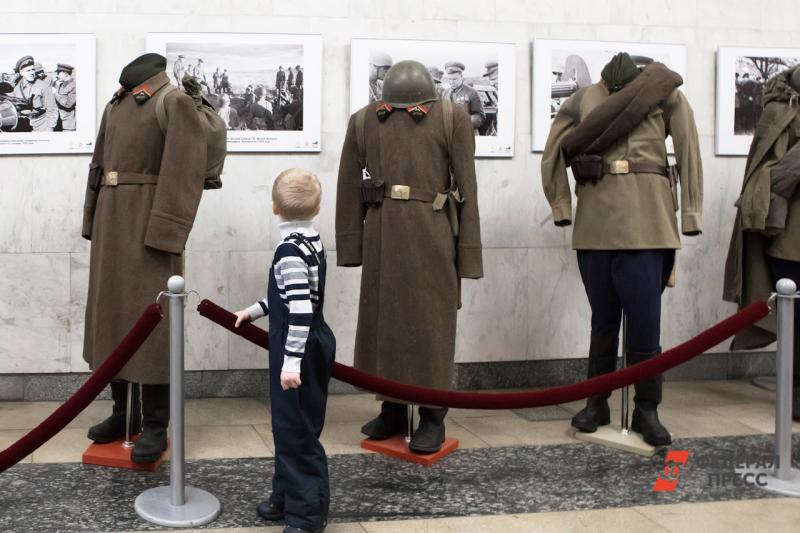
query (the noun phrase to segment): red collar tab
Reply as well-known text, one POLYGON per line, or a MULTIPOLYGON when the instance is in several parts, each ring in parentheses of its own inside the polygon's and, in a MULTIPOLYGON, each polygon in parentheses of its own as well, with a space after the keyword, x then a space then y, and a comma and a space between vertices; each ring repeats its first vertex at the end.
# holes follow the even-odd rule
POLYGON ((380 100, 376 105, 376 111, 379 121, 383 121, 393 112, 393 107, 389 104, 380 100))
POLYGON ((152 90, 146 82, 136 87, 131 91, 137 104, 141 105, 151 98, 153 94, 152 90))
POLYGON ((428 114, 429 110, 425 105, 421 104, 411 107, 407 108, 407 112, 410 113, 415 122, 418 123, 428 114))

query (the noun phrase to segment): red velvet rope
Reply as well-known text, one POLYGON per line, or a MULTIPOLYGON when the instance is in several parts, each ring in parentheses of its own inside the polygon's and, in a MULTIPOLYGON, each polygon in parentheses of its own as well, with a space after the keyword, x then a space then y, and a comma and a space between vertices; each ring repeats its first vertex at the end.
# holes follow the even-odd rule
POLYGON ((114 377, 119 373, 156 327, 162 318, 159 306, 153 303, 144 312, 120 344, 114 349, 101 366, 97 368, 82 386, 72 396, 41 423, 16 442, 0 453, 0 473, 9 468, 37 449, 59 432, 87 407, 114 377))
MULTIPOLYGON (((481 393, 439 390, 400 383, 368 374, 354 368, 334 363, 333 377, 359 388, 368 390, 390 397, 418 404, 470 409, 509 409, 548 406, 565 403, 608 392, 649 378, 681 364, 712 348, 737 332, 764 318, 770 311, 765 301, 754 303, 689 340, 670 350, 639 364, 574 384, 533 391, 506 393, 481 393)), ((268 335, 266 331, 247 322, 235 328, 236 316, 208 300, 203 300, 198 307, 199 313, 214 322, 264 348, 268 348, 268 335)))

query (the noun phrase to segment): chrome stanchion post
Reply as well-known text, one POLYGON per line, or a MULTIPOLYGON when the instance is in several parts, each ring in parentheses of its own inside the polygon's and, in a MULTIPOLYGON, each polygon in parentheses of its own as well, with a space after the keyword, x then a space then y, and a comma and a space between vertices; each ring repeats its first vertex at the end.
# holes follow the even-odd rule
POLYGON ((775 435, 776 467, 775 475, 778 479, 786 481, 792 479, 791 456, 792 422, 793 353, 793 345, 797 340, 793 339, 794 327, 794 311, 797 287, 794 281, 787 279, 780 279, 776 285, 778 315, 776 365, 776 398, 775 435))
MULTIPOLYGON (((622 434, 627 435, 629 431, 629 386, 626 385, 621 391, 621 399, 622 403, 621 414, 621 430, 622 434)), ((626 341, 627 336, 626 325, 626 315, 623 313, 622 322, 622 339, 621 343, 622 361, 622 369, 627 368, 626 341)))
POLYGON ((781 279, 776 283, 777 317, 776 388, 775 436, 774 445, 775 462, 772 468, 767 469, 747 466, 735 470, 746 479, 755 479, 756 485, 770 491, 789 496, 800 497, 800 470, 791 466, 792 438, 792 397, 793 375, 793 344, 799 340, 794 338, 794 311, 795 301, 799 297, 796 283, 789 279, 781 279))
POLYGON ((407 404, 407 433, 405 439, 406 443, 409 444, 413 436, 414 405, 412 404, 407 404))
POLYGON ((133 383, 128 380, 127 385, 126 414, 126 434, 125 439, 122 445, 125 448, 131 448, 135 445, 132 439, 132 432, 131 427, 132 423, 133 393, 133 383))
POLYGON ((209 492, 190 486, 185 486, 184 457, 184 409, 183 386, 184 356, 184 330, 185 280, 180 276, 171 276, 168 281, 168 291, 166 295, 169 299, 170 331, 170 485, 149 489, 139 495, 135 503, 136 512, 142 518, 156 524, 171 527, 185 527, 202 525, 210 522, 216 518, 221 508, 219 500, 209 492))

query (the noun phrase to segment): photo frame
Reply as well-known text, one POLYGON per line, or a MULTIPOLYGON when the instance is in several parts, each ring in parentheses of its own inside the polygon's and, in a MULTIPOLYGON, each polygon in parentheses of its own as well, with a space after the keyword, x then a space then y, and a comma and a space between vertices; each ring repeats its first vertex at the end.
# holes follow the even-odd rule
MULTIPOLYGON (((579 89, 597 82, 600 78, 602 69, 614 55, 620 52, 627 52, 638 62, 645 64, 647 60, 661 62, 683 77, 685 88, 687 67, 685 45, 667 44, 597 41, 538 39, 533 42, 532 65, 533 86, 532 91, 532 142, 531 151, 540 152, 544 150, 552 121, 561 103, 579 89)), ((671 153, 671 139, 668 139, 668 149, 671 153)))
POLYGON ((380 92, 381 76, 391 65, 373 66, 373 61, 393 64, 403 60, 416 60, 426 65, 434 78, 439 95, 465 105, 474 117, 476 140, 475 157, 512 157, 514 153, 515 119, 515 48, 514 44, 475 42, 422 40, 353 39, 351 43, 351 67, 350 112, 354 113, 375 99, 380 92))
POLYGON ((173 85, 179 86, 179 78, 189 74, 200 83, 207 101, 213 105, 228 126, 228 152, 319 152, 321 148, 321 124, 322 42, 321 35, 248 33, 150 33, 147 37, 147 51, 163 54, 167 59, 167 72, 173 85))
POLYGON ((717 52, 716 85, 716 122, 715 151, 717 155, 734 155, 746 156, 749 151, 755 129, 762 112, 762 93, 765 82, 777 73, 800 64, 800 48, 726 47, 720 47, 717 52))
POLYGON ((0 154, 80 154, 93 152, 96 132, 96 45, 94 34, 0 34, 0 154))

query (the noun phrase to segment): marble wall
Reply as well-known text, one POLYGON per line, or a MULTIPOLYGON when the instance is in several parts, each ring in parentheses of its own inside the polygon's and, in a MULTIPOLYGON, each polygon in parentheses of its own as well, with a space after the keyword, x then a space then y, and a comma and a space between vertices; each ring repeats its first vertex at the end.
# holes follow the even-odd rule
MULTIPOLYGON (((266 208, 271 179, 287 166, 302 166, 317 172, 325 187, 324 205, 318 224, 335 263, 333 235, 334 196, 338 157, 348 116, 349 40, 355 37, 479 40, 516 43, 517 115, 515 158, 477 161, 485 250, 486 279, 464 282, 464 307, 460 315, 457 358, 462 362, 510 361, 580 357, 587 351, 589 310, 579 278, 569 232, 551 225, 539 178, 540 155, 530 153, 530 43, 535 37, 681 43, 688 47, 688 94, 696 113, 705 167, 705 234, 687 241, 679 256, 678 286, 667 292, 664 308, 664 346, 671 346, 732 312, 732 306, 721 302, 721 272, 745 159, 714 157, 714 97, 715 51, 718 45, 800 47, 794 0, 770 1, 766 10, 743 0, 670 0, 639 2, 632 0, 574 0, 567 2, 508 0, 410 0, 400 3, 381 0, 139 0, 45 0, 34 2, 2 2, 3 28, 41 32, 84 32, 97 34, 98 78, 98 113, 115 88, 120 67, 144 50, 146 32, 285 32, 322 33, 324 46, 322 153, 310 155, 231 155, 226 163, 225 188, 205 194, 188 247, 188 287, 232 309, 248 305, 265 293, 268 260, 278 235, 266 208), (506 311, 490 322, 484 318, 502 308, 506 311)), ((89 156, 4 157, 0 157, 0 373, 85 371, 81 356, 83 304, 87 285, 88 245, 80 236, 81 198, 89 156)), ((265 367, 266 355, 193 314, 188 317, 187 363, 192 371, 265 367)), ((339 339, 339 361, 352 362, 359 270, 334 268, 330 271, 327 315, 339 339)))

